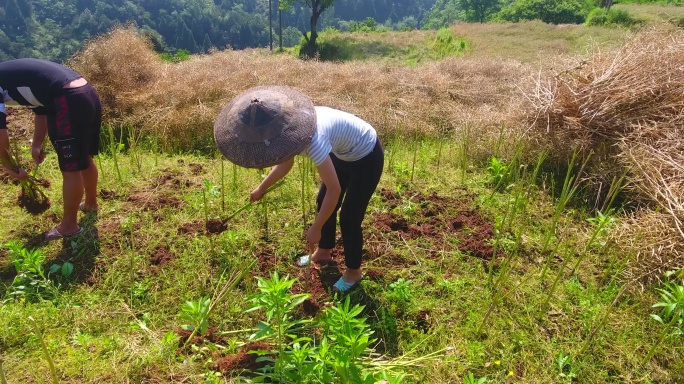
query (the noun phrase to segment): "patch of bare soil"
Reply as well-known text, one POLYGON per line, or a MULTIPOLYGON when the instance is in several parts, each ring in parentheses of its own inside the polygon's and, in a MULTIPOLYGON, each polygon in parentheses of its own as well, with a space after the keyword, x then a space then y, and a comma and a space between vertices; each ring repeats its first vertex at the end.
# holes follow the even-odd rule
POLYGON ((223 232, 227 230, 227 223, 224 221, 220 219, 210 219, 206 222, 205 227, 207 233, 212 234, 218 234, 223 232))
POLYGON ((303 302, 302 309, 304 315, 308 317, 316 316, 326 303, 330 301, 333 284, 343 275, 336 261, 326 263, 320 264, 313 264, 310 269, 306 267, 301 267, 301 274, 304 276, 299 278, 292 288, 292 294, 306 293, 311 296, 303 302), (307 282, 307 271, 310 271, 307 282))
POLYGON ((494 235, 494 224, 485 218, 481 211, 472 207, 473 196, 467 195, 460 199, 433 194, 425 195, 419 192, 400 194, 390 190, 384 189, 378 192, 389 208, 389 212, 372 214, 369 218, 369 238, 374 244, 373 253, 382 254, 388 263, 406 263, 400 257, 392 254, 392 244, 401 243, 410 240, 419 240, 430 248, 437 250, 452 250, 455 243, 459 251, 489 261, 494 253, 493 243, 494 235))
POLYGON ((177 230, 178 235, 189 234, 193 234, 198 232, 201 231, 204 226, 204 221, 194 221, 196 222, 186 223, 182 224, 177 230))
POLYGON ((161 174, 156 180, 154 184, 153 184, 155 188, 161 186, 166 186, 172 189, 177 189, 191 187, 194 183, 189 180, 184 179, 177 173, 170 169, 163 169, 161 174))
POLYGON ((112 200, 116 198, 117 196, 116 192, 114 191, 105 189, 101 189, 99 192, 99 197, 104 200, 112 200))
POLYGON ((169 264, 170 262, 174 260, 175 256, 167 247, 163 246, 157 246, 154 251, 154 252, 149 258, 150 264, 149 271, 153 274, 157 275, 165 265, 169 264))
POLYGON ((17 200, 17 204, 27 212, 33 215, 37 215, 42 213, 49 209, 51 205, 49 200, 47 198, 43 199, 38 199, 30 197, 23 192, 23 189, 17 200))
POLYGON ((256 361, 259 356, 257 353, 251 353, 249 352, 264 351, 270 351, 270 347, 268 344, 260 342, 256 342, 247 344, 241 347, 237 353, 218 358, 216 361, 215 366, 217 370, 225 374, 238 370, 245 370, 254 371, 265 366, 266 362, 258 362, 256 361))
POLYGON ((201 164, 197 163, 191 163, 187 165, 189 166, 188 167, 191 173, 191 174, 196 175, 203 173, 204 169, 204 168, 201 164))
POLYGON ((199 220, 188 223, 183 223, 177 230, 178 235, 200 233, 213 234, 218 234, 223 232, 227 230, 227 222, 220 219, 210 219, 207 221, 203 220, 199 220))
POLYGON ((177 208, 181 206, 181 201, 174 197, 163 194, 156 191, 140 191, 130 195, 126 201, 131 202, 145 211, 155 211, 166 207, 177 208))

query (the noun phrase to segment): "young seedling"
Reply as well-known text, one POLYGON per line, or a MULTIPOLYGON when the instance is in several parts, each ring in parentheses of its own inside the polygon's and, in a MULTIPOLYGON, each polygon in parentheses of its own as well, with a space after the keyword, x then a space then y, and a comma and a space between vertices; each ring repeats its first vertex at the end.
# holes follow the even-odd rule
POLYGON ((558 369, 558 378, 566 379, 571 382, 573 379, 577 378, 576 368, 572 364, 572 360, 570 356, 563 353, 564 352, 560 352, 555 355, 556 366, 558 369))
POLYGON ((221 303, 231 289, 235 287, 256 263, 256 260, 252 260, 251 262, 241 269, 233 273, 223 286, 219 290, 215 290, 215 292, 211 299, 204 297, 197 301, 188 301, 182 305, 181 310, 180 318, 185 320, 189 323, 182 326, 184 330, 190 330, 191 333, 184 343, 181 349, 184 350, 198 332, 203 335, 206 331, 208 324, 208 316, 216 307, 220 303, 221 303))
POLYGON ((111 124, 107 124, 107 131, 109 134, 109 153, 112 158, 119 183, 119 187, 123 187, 123 181, 121 173, 118 162, 118 153, 122 151, 125 147, 123 143, 116 139, 113 126, 111 124))
POLYGON ((496 157, 492 157, 490 161, 490 165, 487 169, 490 179, 490 184, 494 186, 494 190, 500 190, 507 183, 510 176, 510 172, 509 167, 504 161, 499 159, 496 157))
POLYGON ((10 301, 19 298, 31 301, 49 298, 53 295, 55 291, 51 281, 46 276, 43 269, 43 263, 46 257, 44 253, 39 249, 28 249, 21 245, 15 241, 10 241, 5 244, 9 251, 8 253, 9 259, 13 264, 17 273, 8 291, 9 298, 5 301, 10 301))
MULTIPOLYGON (((312 321, 307 319, 297 319, 291 315, 293 310, 309 298, 310 294, 289 294, 290 290, 295 281, 287 278, 281 278, 275 270, 269 279, 257 277, 258 292, 247 299, 253 304, 246 312, 261 310, 266 311, 266 320, 258 322, 259 331, 250 336, 251 341, 261 340, 267 338, 275 338, 278 356, 284 358, 288 339, 298 342, 311 340, 297 337, 296 333, 301 330, 304 325, 312 321)), ((281 371, 281 366, 276 363, 276 372, 281 371)))
MULTIPOLYGON (((657 303, 652 306, 654 308, 661 308, 660 314, 650 314, 653 319, 665 326, 657 342, 652 345, 642 363, 643 367, 650 361, 658 347, 662 345, 668 335, 680 335, 684 333, 684 329, 681 328, 684 326, 684 286, 674 282, 664 283, 664 288, 659 288, 658 290, 662 301, 657 303)), ((675 272, 667 272, 666 277, 672 276, 675 272)))
MULTIPOLYGON (((29 173, 27 178, 19 180, 22 194, 20 200, 20 205, 27 209, 30 213, 41 213, 48 209, 50 205, 49 199, 42 190, 41 184, 41 180, 37 179, 36 175, 38 168, 37 163, 33 170, 29 173)), ((16 173, 22 167, 19 152, 16 142, 15 143, 14 148, 10 147, 7 151, 11 166, 16 173)))
POLYGON ((220 159, 221 168, 220 166, 221 172, 221 177, 220 175, 221 183, 221 210, 222 214, 225 214, 225 185, 224 164, 224 159, 222 156, 220 159))
POLYGON ((33 317, 29 316, 28 319, 34 333, 39 340, 43 353, 48 363, 51 374, 53 384, 58 384, 59 382, 56 369, 52 358, 49 352, 46 344, 44 340, 42 331, 37 324, 33 317))
POLYGON ((3 367, 4 359, 1 354, 0 357, 0 384, 7 384, 6 378, 5 377, 3 367))
POLYGON ((567 245, 567 247, 563 261, 551 286, 548 291, 548 294, 541 308, 539 315, 541 316, 547 312, 550 302, 555 290, 563 275, 566 267, 572 255, 574 255, 575 250, 574 246, 567 245))
POLYGON ((463 383, 466 384, 483 384, 487 383, 487 378, 485 377, 476 378, 472 372, 468 372, 468 375, 463 377, 463 383))
POLYGON ((592 218, 588 218, 587 221, 594 226, 593 232, 582 253, 577 259, 570 273, 571 275, 575 273, 579 265, 589 252, 590 249, 594 244, 599 235, 604 235, 606 232, 608 227, 616 220, 612 217, 611 212, 604 214, 598 211, 596 216, 592 218))
MULTIPOLYGON (((552 238, 555 236, 560 218, 568 204, 574 197, 578 190, 581 184, 579 176, 583 171, 591 156, 591 154, 586 157, 576 176, 572 175, 577 154, 578 153, 574 153, 569 163, 560 195, 552 217, 551 223, 545 232, 543 247, 541 253, 543 254, 547 252, 551 243, 552 238)), ((541 283, 543 284, 554 253, 550 251, 546 257, 541 274, 541 283)))
MULTIPOLYGON (((211 299, 207 297, 203 297, 196 301, 187 301, 182 305, 181 310, 180 319, 185 321, 187 323, 180 326, 182 329, 193 332, 192 337, 197 331, 201 335, 205 335, 208 325, 207 317, 209 310, 211 299)), ((190 336, 188 340, 193 339, 190 336)))

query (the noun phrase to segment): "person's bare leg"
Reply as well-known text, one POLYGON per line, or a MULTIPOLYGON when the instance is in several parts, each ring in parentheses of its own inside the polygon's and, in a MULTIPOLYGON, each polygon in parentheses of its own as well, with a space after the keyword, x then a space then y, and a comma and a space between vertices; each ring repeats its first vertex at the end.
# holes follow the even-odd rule
POLYGON ((314 252, 312 256, 312 260, 315 262, 319 263, 332 260, 331 252, 332 250, 331 249, 327 249, 317 248, 314 252))
POLYGON ((92 156, 88 156, 89 167, 86 169, 81 171, 85 195, 85 199, 84 206, 85 210, 95 211, 98 207, 97 196, 98 170, 93 160, 92 156))
POLYGON ((355 269, 347 268, 344 273, 342 277, 345 282, 350 283, 356 283, 363 276, 360 267, 359 269, 355 269))
POLYGON ((84 193, 84 184, 81 172, 77 171, 75 172, 62 172, 63 178, 63 185, 62 187, 63 193, 64 213, 61 221, 57 226, 57 230, 64 235, 70 234, 76 232, 79 228, 77 218, 79 206, 84 193))

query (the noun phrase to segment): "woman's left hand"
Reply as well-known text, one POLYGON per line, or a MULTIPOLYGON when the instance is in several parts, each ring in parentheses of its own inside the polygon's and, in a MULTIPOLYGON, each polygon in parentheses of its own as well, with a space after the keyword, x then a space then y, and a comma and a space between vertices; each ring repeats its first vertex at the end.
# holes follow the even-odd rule
POLYGON ((314 226, 310 226, 306 233, 306 239, 309 246, 309 249, 315 249, 315 247, 319 242, 321 238, 321 229, 314 226))

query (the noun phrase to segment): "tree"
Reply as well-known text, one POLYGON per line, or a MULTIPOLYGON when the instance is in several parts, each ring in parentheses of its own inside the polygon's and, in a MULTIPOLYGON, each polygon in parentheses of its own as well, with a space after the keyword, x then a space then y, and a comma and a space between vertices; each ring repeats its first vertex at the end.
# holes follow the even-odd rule
POLYGON ((308 57, 313 57, 317 51, 316 41, 318 36, 317 29, 318 20, 323 12, 334 4, 336 0, 281 0, 279 4, 279 9, 283 11, 288 10, 296 2, 302 2, 311 9, 312 13, 310 20, 310 33, 308 37, 305 33, 304 37, 306 41, 306 45, 303 54, 308 57))
POLYGON ((613 3, 613 0, 600 0, 600 2, 599 7, 604 8, 607 10, 605 11, 609 11, 613 3))
POLYGON ((500 7, 500 0, 459 0, 460 7, 465 13, 466 20, 471 21, 476 21, 482 23, 487 20, 487 17, 499 11, 500 7))
POLYGON ((433 6, 427 15, 423 25, 423 29, 438 29, 449 26, 454 22, 462 19, 462 12, 456 1, 458 0, 438 0, 433 6))
POLYGON ((583 23, 589 11, 589 3, 582 0, 517 0, 504 7, 497 15, 497 18, 503 21, 513 22, 517 22, 525 20, 533 20, 537 19, 547 23, 558 24, 578 24, 583 23))

